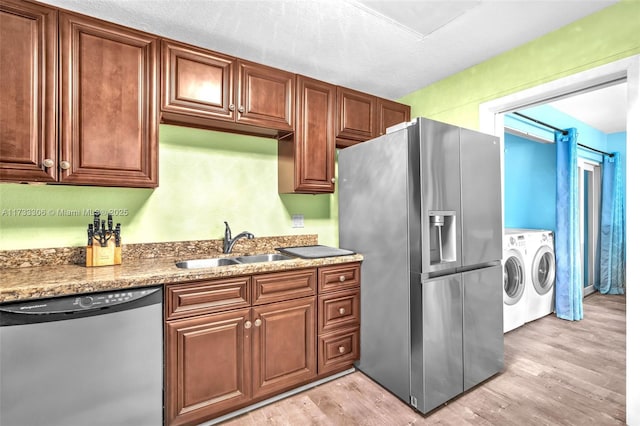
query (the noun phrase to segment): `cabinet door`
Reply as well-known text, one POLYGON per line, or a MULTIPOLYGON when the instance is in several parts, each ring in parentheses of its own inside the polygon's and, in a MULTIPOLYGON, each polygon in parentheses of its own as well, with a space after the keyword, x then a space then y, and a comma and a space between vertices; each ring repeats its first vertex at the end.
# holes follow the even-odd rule
POLYGON ((378 98, 378 131, 377 135, 381 135, 385 134, 387 128, 400 123, 406 122, 410 120, 410 106, 385 99, 378 98))
POLYGON ((279 140, 279 192, 284 193, 290 192, 309 193, 330 193, 334 192, 335 158, 335 86, 327 83, 302 76, 297 76, 296 89, 296 134, 279 140))
POLYGON ((87 17, 60 12, 61 96, 61 182, 109 186, 157 187, 157 104, 158 40, 150 35, 87 17))
POLYGON ((338 139, 336 142, 338 147, 348 146, 355 143, 371 139, 377 135, 376 97, 371 95, 342 87, 337 87, 337 131, 336 136, 338 139))
POLYGON ((230 121, 234 120, 233 104, 234 70, 235 59, 231 57, 195 47, 171 41, 163 40, 162 45, 163 80, 162 99, 162 111, 199 117, 217 119, 230 121))
POLYGON ((250 319, 249 308, 235 311, 167 322, 165 342, 167 424, 172 425, 191 424, 210 419, 229 411, 249 401, 251 393, 251 349, 250 328, 245 327, 250 319))
POLYGON ((237 122, 275 129, 293 131, 294 107, 293 103, 294 97, 294 74, 281 70, 245 61, 238 61, 238 87, 237 122))
POLYGON ((19 181, 55 181, 57 177, 56 129, 57 57, 57 12, 44 6, 21 1, 3 0, 0 5, 0 180, 19 181))
POLYGON ((258 398, 274 394, 299 385, 314 378, 316 374, 316 335, 315 312, 315 296, 300 299, 253 307, 253 398, 258 398))

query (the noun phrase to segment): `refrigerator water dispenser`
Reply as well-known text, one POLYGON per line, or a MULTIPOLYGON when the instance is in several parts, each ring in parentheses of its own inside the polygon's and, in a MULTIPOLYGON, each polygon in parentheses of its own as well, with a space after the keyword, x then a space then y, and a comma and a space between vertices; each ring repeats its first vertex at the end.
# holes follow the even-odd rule
POLYGON ((429 211, 430 253, 430 262, 432 265, 456 261, 456 219, 455 211, 429 211))

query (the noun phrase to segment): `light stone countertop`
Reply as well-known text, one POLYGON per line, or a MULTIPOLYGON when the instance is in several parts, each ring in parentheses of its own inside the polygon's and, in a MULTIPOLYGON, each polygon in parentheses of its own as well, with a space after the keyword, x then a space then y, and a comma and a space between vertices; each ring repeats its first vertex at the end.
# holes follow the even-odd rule
POLYGON ((0 270, 0 303, 21 300, 35 299, 119 289, 149 286, 263 273, 362 261, 363 257, 357 254, 345 256, 311 259, 293 258, 289 260, 193 269, 182 269, 175 266, 176 259, 165 258, 157 259, 144 259, 123 263, 122 265, 95 267, 88 268, 80 265, 60 265, 0 270))
POLYGON ((221 240, 211 240, 123 245, 123 265, 92 267, 84 266, 84 247, 4 251, 0 252, 0 303, 130 288, 141 287, 255 274, 362 261, 364 257, 360 254, 313 259, 294 258, 287 260, 193 269, 181 269, 174 264, 178 261, 218 257, 234 257, 239 255, 276 253, 276 247, 308 246, 317 244, 317 235, 261 237, 250 240, 242 239, 236 247, 238 252, 227 255, 221 253, 221 240))

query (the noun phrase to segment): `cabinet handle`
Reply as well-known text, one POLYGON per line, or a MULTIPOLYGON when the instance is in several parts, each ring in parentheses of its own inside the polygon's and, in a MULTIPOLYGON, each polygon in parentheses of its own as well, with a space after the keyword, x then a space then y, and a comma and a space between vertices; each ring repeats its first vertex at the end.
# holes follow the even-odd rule
POLYGON ((332 177, 331 179, 331 183, 335 183, 335 177, 332 177))
POLYGON ((235 105, 234 104, 230 104, 229 106, 229 110, 232 111, 236 110, 235 109, 235 105))
POLYGON ((257 318, 259 319, 256 319, 254 324, 256 327, 260 327, 262 323, 261 319, 257 318))
POLYGON ((340 283, 341 282, 344 282, 346 279, 347 278, 343 275, 342 274, 339 278, 340 283))
POLYGON ((251 328, 252 324, 251 321, 247 321, 244 323, 244 327, 247 329, 251 328))
POLYGON ((244 108, 243 106, 239 106, 238 109, 239 112, 242 113, 244 112, 244 108))
POLYGON ((60 168, 64 170, 66 170, 70 168, 71 167, 70 162, 66 161, 61 161, 60 164, 60 168))
POLYGON ((339 349, 339 353, 343 354, 345 351, 346 350, 344 346, 339 346, 338 351, 339 349))
POLYGON ((340 315, 344 315, 346 311, 345 308, 341 307, 338 311, 340 315))
POLYGON ((49 168, 54 166, 54 161, 51 159, 48 158, 43 160, 43 165, 45 168, 49 168))

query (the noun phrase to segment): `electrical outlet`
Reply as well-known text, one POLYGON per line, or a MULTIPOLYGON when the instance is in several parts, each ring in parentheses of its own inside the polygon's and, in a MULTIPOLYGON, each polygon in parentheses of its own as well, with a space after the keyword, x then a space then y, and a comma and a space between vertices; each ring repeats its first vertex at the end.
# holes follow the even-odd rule
POLYGON ((295 228, 304 228, 304 215, 300 214, 293 214, 292 217, 292 227, 295 228))

